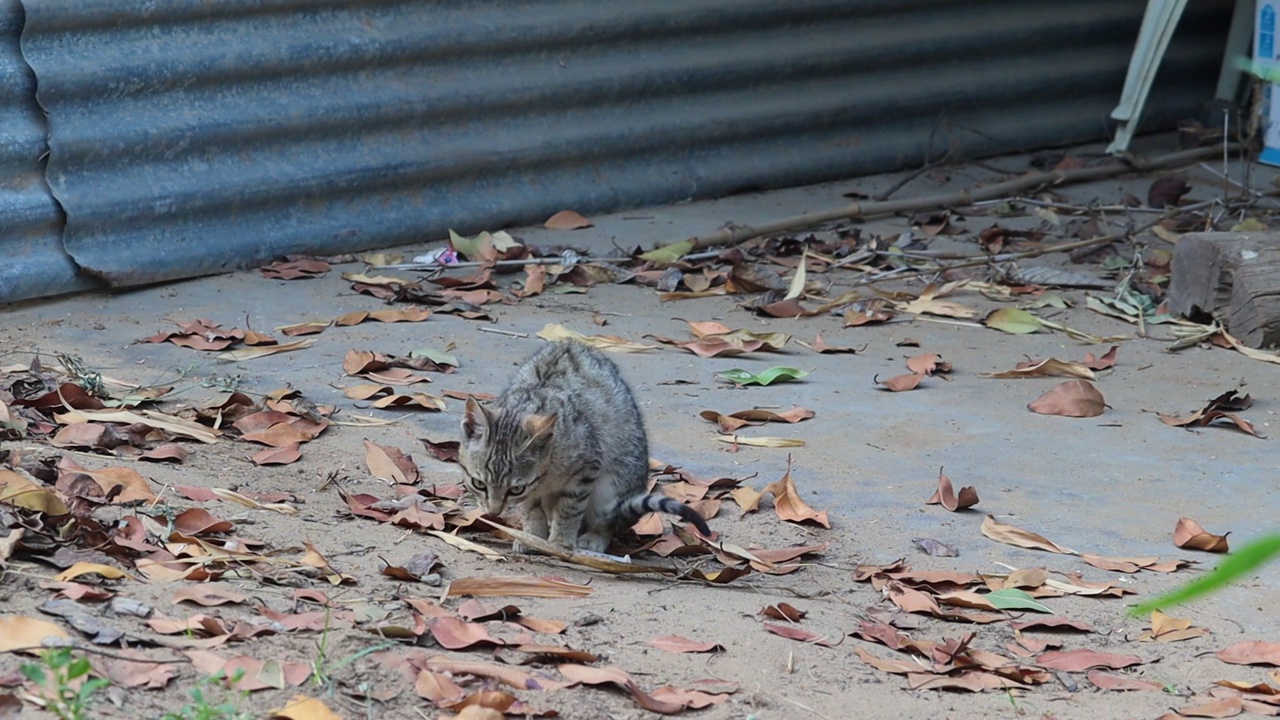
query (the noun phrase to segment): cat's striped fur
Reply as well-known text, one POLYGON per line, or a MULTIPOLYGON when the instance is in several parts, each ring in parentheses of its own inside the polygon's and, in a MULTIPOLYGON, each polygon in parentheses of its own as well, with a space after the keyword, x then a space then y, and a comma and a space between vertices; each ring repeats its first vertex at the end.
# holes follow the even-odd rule
POLYGON ((626 529, 647 512, 678 514, 707 536, 711 532, 697 511, 668 497, 648 493, 648 444, 642 418, 631 390, 614 363, 597 350, 574 340, 548 344, 524 360, 500 397, 487 406, 468 399, 458 460, 468 476, 466 484, 490 514, 499 515, 511 505, 520 505, 525 531, 563 547, 605 552, 616 531, 626 529))

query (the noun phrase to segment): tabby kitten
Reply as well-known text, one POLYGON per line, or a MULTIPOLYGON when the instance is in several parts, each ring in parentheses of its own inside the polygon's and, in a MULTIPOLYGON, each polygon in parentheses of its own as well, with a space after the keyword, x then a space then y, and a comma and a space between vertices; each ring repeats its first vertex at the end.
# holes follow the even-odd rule
MULTIPOLYGON (((501 396, 488 406, 467 400, 458 461, 467 474, 467 487, 480 499, 488 514, 499 515, 513 503, 522 508, 524 531, 562 547, 604 552, 617 531, 626 529, 647 512, 665 512, 683 517, 705 535, 711 534, 706 522, 695 510, 663 495, 648 494, 648 443, 642 419, 632 393, 615 364, 596 349, 575 341, 549 343, 523 361, 501 396)), ((526 551, 516 542, 516 552, 526 551)))

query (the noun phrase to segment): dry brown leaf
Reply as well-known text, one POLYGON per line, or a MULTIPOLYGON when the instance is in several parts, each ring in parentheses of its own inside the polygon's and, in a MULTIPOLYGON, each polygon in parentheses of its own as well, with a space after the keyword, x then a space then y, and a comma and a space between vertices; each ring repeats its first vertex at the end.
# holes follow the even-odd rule
POLYGON ((633 342, 620 337, 601 335, 589 336, 570 330, 562 325, 555 323, 550 323, 537 333, 537 337, 550 341, 575 340, 604 351, 626 353, 642 352, 657 349, 657 347, 633 342))
POLYGON ((1185 707, 1177 710, 1177 717, 1214 718, 1224 718, 1233 717, 1240 714, 1244 711, 1243 699, 1237 695, 1231 697, 1223 698, 1199 705, 1185 707))
POLYGON ((132 580, 136 579, 120 569, 108 565, 82 561, 74 564, 54 577, 55 582, 66 582, 87 574, 96 574, 108 579, 128 578, 132 580))
POLYGON ((772 623, 763 623, 765 630, 775 635, 809 644, 813 644, 828 647, 834 647, 842 641, 842 636, 834 640, 827 636, 822 635, 791 625, 780 625, 772 623))
POLYGON ((1049 358, 1045 360, 1033 363, 1027 362, 1019 363, 1014 369, 995 373, 982 373, 983 377, 998 379, 1009 379, 1058 376, 1078 378, 1088 380, 1096 380, 1096 374, 1089 368, 1082 364, 1057 360, 1056 358, 1049 358))
POLYGON ((593 223, 588 219, 575 211, 569 210, 564 210, 554 214, 544 222, 544 227, 548 229, 557 230, 573 230, 592 227, 593 223))
POLYGON ((1106 557, 1087 553, 1080 556, 1086 563, 1105 570, 1124 573, 1136 573, 1142 570, 1148 570, 1158 572, 1174 572, 1190 565, 1194 561, 1180 560, 1160 561, 1159 557, 1106 557))
POLYGON ((477 623, 470 623, 453 617, 446 616, 433 619, 428 627, 433 637, 444 649, 455 650, 468 649, 476 645, 502 646, 507 643, 490 635, 484 625, 477 623))
POLYGON ((279 447, 269 447, 250 456, 250 461, 259 466, 292 464, 301 458, 300 443, 295 442, 279 447))
POLYGON ((908 302, 897 304, 897 309, 911 314, 926 314, 956 318, 971 318, 976 316, 977 312, 963 305, 949 301, 937 299, 938 294, 945 294, 946 288, 938 288, 933 285, 928 285, 917 298, 908 302))
POLYGON ((725 648, 717 643, 695 641, 679 636, 664 636, 645 641, 649 646, 672 653, 700 653, 723 652, 725 648))
POLYGON ((856 348, 849 346, 830 345, 825 340, 820 332, 818 332, 812 344, 796 341, 814 352, 821 354, 847 353, 851 354, 860 352, 866 349, 866 344, 861 348, 856 348))
POLYGON ((1151 628, 1138 637, 1138 641, 1174 642, 1186 640, 1205 635, 1209 632, 1206 628, 1191 626, 1192 620, 1184 618, 1173 618, 1157 610, 1151 614, 1151 628))
POLYGON ((572 583, 559 578, 545 577, 521 576, 517 577, 485 577, 461 578, 451 581, 446 596, 498 597, 502 596, 551 598, 584 597, 591 595, 593 589, 589 586, 572 583))
POLYGON ((151 410, 74 410, 55 415, 55 421, 63 425, 88 422, 119 423, 127 425, 138 424, 166 432, 171 435, 193 439, 203 443, 210 444, 218 442, 218 432, 200 424, 160 412, 151 410))
POLYGON ((912 390, 916 389, 924 378, 924 374, 914 373, 910 373, 889 378, 881 382, 877 376, 872 379, 875 383, 882 386, 886 389, 893 392, 899 392, 912 390))
POLYGON ((1232 664, 1280 666, 1280 642, 1244 641, 1232 645, 1215 653, 1216 657, 1223 662, 1232 664))
POLYGON ((442 398, 424 393, 414 393, 410 394, 396 394, 382 397, 371 403, 371 407, 379 409, 396 408, 407 409, 418 408, 436 412, 444 411, 446 406, 442 398))
POLYGON ((215 606, 229 603, 240 604, 248 601, 249 597, 234 590, 231 586, 218 583, 206 583, 198 585, 185 587, 174 593, 172 601, 176 604, 186 601, 193 602, 204 607, 215 606))
POLYGON ((670 686, 664 686, 654 690, 650 695, 655 700, 659 702, 676 705, 689 709, 701 709, 714 704, 721 704, 727 701, 730 696, 728 692, 712 693, 694 689, 683 689, 670 686))
POLYGON ((800 610, 785 602, 781 602, 774 605, 770 605, 763 608, 759 611, 758 615, 775 619, 782 620, 793 623, 798 623, 807 615, 806 611, 800 610))
POLYGON ((1050 552, 1073 555, 1079 555, 1076 551, 1061 546, 1033 532, 996 521, 992 515, 988 514, 981 525, 981 531, 983 535, 998 542, 1024 548, 1044 550, 1050 552))
MULTIPOLYGON (((148 662, 147 657, 141 651, 126 649, 119 651, 121 658, 105 658, 99 663, 94 663, 115 686, 127 688, 163 689, 178 672, 174 665, 148 662)), ((4 717, 2 712, 0 717, 4 717)))
POLYGON ((1081 364, 1092 370, 1098 371, 1108 369, 1112 367, 1116 364, 1119 345, 1113 345, 1106 353, 1101 356, 1096 358, 1092 353, 1086 353, 1085 359, 1081 364))
POLYGON ((662 714, 674 714, 682 711, 685 706, 672 702, 660 701, 643 692, 627 672, 615 666, 593 667, 566 664, 557 667, 561 674, 571 682, 587 684, 608 684, 613 685, 630 693, 640 707, 651 712, 662 714))
POLYGON ((1229 548, 1227 536, 1231 533, 1218 535, 1207 532, 1199 524, 1187 517, 1180 517, 1174 531, 1173 540, 1176 547, 1187 549, 1200 550, 1208 552, 1223 553, 1228 552, 1229 548))
POLYGON ((885 307, 886 301, 882 299, 872 299, 859 302, 853 307, 845 311, 843 315, 843 327, 855 327, 870 324, 886 323, 893 318, 895 313, 885 307))
POLYGON ((17 615, 0 615, 0 652, 9 652, 22 651, 34 655, 44 649, 44 643, 47 638, 55 638, 60 641, 68 642, 72 640, 71 636, 58 625, 41 619, 17 615))
POLYGON ((278 718, 285 720, 342 720, 342 716, 332 710, 318 699, 296 694, 283 708, 269 710, 271 720, 278 718))
POLYGON ((396 447, 380 445, 365 438, 364 442, 366 450, 365 462, 374 478, 398 484, 416 484, 420 478, 417 466, 410 457, 396 447))
POLYGON ((919 672, 924 666, 917 662, 892 658, 882 658, 871 654, 860 648, 855 647, 854 651, 863 662, 883 672, 904 675, 919 672))
POLYGON ((1052 388, 1028 405, 1028 409, 1039 414, 1072 417, 1096 417, 1104 412, 1106 405, 1102 395, 1095 386, 1085 380, 1076 379, 1064 382, 1052 388))
POLYGON ((764 493, 749 487, 739 487, 731 491, 730 494, 733 499, 740 507, 743 515, 758 510, 759 502, 764 493))
POLYGON ((919 375, 928 376, 938 373, 949 373, 952 369, 951 364, 942 360, 940 355, 936 353, 927 353, 922 355, 907 357, 906 366, 911 372, 919 375))
POLYGON ((1075 631, 1087 633, 1095 632, 1094 628, 1084 622, 1062 617, 1042 617, 1010 623, 1011 628, 1018 631, 1029 630, 1062 631, 1075 631))
POLYGON ((1240 430, 1256 437, 1261 437, 1252 423, 1233 413, 1250 408, 1253 402, 1249 394, 1239 395, 1238 389, 1225 392, 1211 400, 1203 407, 1185 418, 1157 412, 1158 418, 1167 425, 1176 427, 1207 426, 1219 419, 1227 420, 1240 430))
POLYGON ((1107 691, 1153 691, 1160 692, 1165 690, 1165 686, 1158 682, 1108 673, 1104 671, 1095 669, 1088 672, 1086 677, 1094 686, 1107 691))
POLYGON ((815 413, 811 410, 797 406, 785 411, 779 412, 758 408, 739 411, 725 415, 713 410, 705 410, 700 413, 700 417, 719 424, 722 431, 726 433, 731 433, 744 426, 768 422, 795 423, 815 417, 815 413))
POLYGON ((81 475, 89 477, 102 491, 105 496, 111 498, 113 503, 146 502, 154 502, 156 497, 147 480, 134 470, 127 468, 106 468, 95 470, 89 470, 81 466, 69 457, 62 457, 58 466, 60 481, 64 476, 81 475))
POLYGON ((545 286, 548 278, 548 271, 546 266, 542 265, 525 265, 524 270, 526 277, 519 289, 513 289, 511 293, 520 298, 525 298, 540 294, 545 290, 545 286))
POLYGON ((682 341, 655 335, 645 335, 645 337, 660 343, 674 346, 687 350, 703 358, 724 357, 731 357, 759 350, 764 347, 764 342, 757 339, 730 339, 723 337, 708 337, 687 341, 682 341))
POLYGON ((960 690, 975 692, 1025 687, 1025 685, 1013 679, 992 673, 975 670, 965 670, 954 674, 942 675, 930 673, 915 672, 908 675, 908 687, 914 690, 928 689, 943 690, 960 690))
POLYGON ((258 346, 220 353, 215 359, 226 362, 238 362, 245 361, 306 348, 314 345, 315 339, 306 339, 283 344, 258 346))
POLYGON ((1104 653, 1086 649, 1078 649, 1066 651, 1050 651, 1042 654, 1036 658, 1036 665, 1050 669, 1071 672, 1080 672, 1094 668, 1104 667, 1114 669, 1119 669, 1145 663, 1143 659, 1136 655, 1104 653))
POLYGON ((782 478, 766 487, 763 492, 774 496, 775 510, 779 518, 785 521, 800 523, 807 522, 814 522, 828 529, 831 527, 827 512, 814 510, 801 499, 791 476, 791 461, 789 457, 787 470, 782 478))
POLYGON ((65 502, 53 488, 39 485, 16 471, 0 468, 0 504, 6 504, 34 511, 53 517, 67 516, 70 512, 65 502))
POLYGON ((940 469, 937 488, 932 496, 924 504, 940 504, 949 511, 954 512, 971 507, 979 502, 979 498, 975 489, 970 486, 962 487, 957 495, 948 476, 945 476, 940 469))
POLYGON ((725 444, 772 448, 804 447, 806 444, 804 440, 778 437, 744 437, 736 435, 722 435, 717 437, 718 441, 725 444))

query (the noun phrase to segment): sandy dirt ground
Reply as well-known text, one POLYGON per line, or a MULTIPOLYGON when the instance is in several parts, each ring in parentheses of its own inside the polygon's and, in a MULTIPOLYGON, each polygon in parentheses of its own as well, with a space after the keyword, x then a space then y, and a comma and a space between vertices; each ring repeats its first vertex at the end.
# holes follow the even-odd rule
MULTIPOLYGON (((243 602, 207 607, 173 601, 190 580, 84 579, 151 607, 153 619, 213 615, 228 627, 262 618, 261 607, 288 614, 322 609, 303 589, 323 592, 331 604, 331 623, 217 643, 198 631, 161 635, 141 617, 114 613, 104 601, 76 604, 96 621, 123 631, 148 659, 178 659, 163 689, 111 687, 97 694, 90 717, 155 717, 180 708, 201 676, 184 651, 302 663, 311 669, 300 684, 254 691, 242 705, 260 718, 298 695, 314 696, 344 718, 438 718, 452 715, 419 695, 425 681, 405 659, 438 656, 563 678, 554 661, 529 664, 514 644, 558 645, 599 655, 593 667, 621 667, 645 692, 664 687, 733 692, 685 716, 707 718, 1155 718, 1174 709, 1211 702, 1215 681, 1280 684, 1273 667, 1226 664, 1214 652, 1246 640, 1280 642, 1280 580, 1274 566, 1213 597, 1167 611, 1209 632, 1177 643, 1140 641, 1150 619, 1127 616, 1126 608, 1196 576, 1220 558, 1173 546, 1174 524, 1185 515, 1238 544, 1276 530, 1280 498, 1274 442, 1219 425, 1188 430, 1163 425, 1155 413, 1187 414, 1243 382, 1254 403, 1244 413, 1262 435, 1276 435, 1280 367, 1209 345, 1169 353, 1170 327, 1137 328, 1085 309, 1085 289, 1056 290, 1076 306, 1035 312, 1081 332, 1131 339, 1091 346, 1055 331, 1013 336, 974 324, 990 311, 1015 305, 964 288, 948 298, 978 312, 968 321, 900 313, 889 323, 846 327, 837 314, 795 319, 759 317, 734 296, 663 302, 653 287, 600 284, 580 293, 545 292, 511 304, 488 305, 493 323, 437 313, 424 322, 329 327, 305 350, 237 363, 218 363, 209 352, 135 341, 197 318, 261 330, 389 306, 352 290, 339 273, 365 270, 354 262, 313 280, 275 281, 252 271, 107 294, 84 295, 0 309, 0 367, 71 353, 95 371, 135 383, 176 385, 162 409, 215 402, 231 382, 253 397, 289 385, 317 404, 338 407, 334 420, 373 416, 394 423, 370 426, 332 425, 287 466, 256 466, 246 458, 263 448, 241 441, 183 445, 192 453, 183 464, 139 462, 65 451, 85 468, 129 467, 162 497, 156 506, 102 505, 93 516, 106 525, 146 512, 160 521, 193 506, 234 523, 233 536, 261 541, 260 552, 297 560, 307 542, 350 582, 335 585, 315 573, 227 574, 218 585, 245 595, 243 602), (502 554, 491 560, 411 529, 354 515, 337 491, 393 499, 394 489, 366 468, 364 439, 404 450, 421 470, 420 486, 459 483, 460 469, 429 455, 420 439, 455 440, 464 403, 446 397, 444 412, 376 408, 344 396, 343 357, 352 348, 405 356, 415 349, 452 347, 458 371, 434 374, 422 392, 499 392, 515 362, 544 342, 534 335, 548 323, 654 345, 645 335, 689 338, 686 319, 793 335, 783 352, 705 359, 672 347, 614 356, 637 393, 651 436, 651 456, 698 479, 731 478, 758 491, 790 471, 801 501, 830 517, 830 528, 781 520, 768 497, 749 515, 726 495, 710 524, 722 541, 747 549, 826 545, 791 574, 752 573, 725 584, 650 575, 619 577, 545 558, 510 555, 508 542, 487 534, 466 535, 502 554), (1125 595, 1040 597, 1053 615, 1089 624, 1094 633, 1015 631, 1015 623, 1044 614, 1010 609, 999 621, 981 625, 901 612, 882 589, 853 578, 859 565, 891 563, 901 557, 912 570, 1000 575, 1036 567, 1133 592, 1125 595), (1052 670, 1032 687, 974 692, 910 687, 916 680, 869 666, 859 653, 915 664, 925 674, 937 660, 849 634, 886 621, 916 642, 970 639, 971 647, 1036 667, 1036 653, 1020 658, 1010 644, 1137 656, 1140 661, 1108 673, 1156 686, 1134 691, 1100 690, 1085 671, 1052 670), (444 649, 412 608, 435 607, 451 580, 516 576, 556 577, 589 587, 585 598, 480 597, 489 608, 516 605, 523 616, 565 623, 557 635, 493 620, 482 623, 500 644, 444 649), (1117 364, 1096 374, 1108 408, 1098 417, 1072 418, 1032 414, 1026 406, 1064 378, 990 379, 1026 358, 1078 360, 1118 344, 1117 364), (1109 573, 1072 556, 997 544, 979 531, 987 514, 1085 554, 1193 559, 1200 564, 1176 572, 1109 573), (795 406, 815 412, 804 422, 742 428, 739 435, 803 439, 803 447, 773 448, 727 445, 700 412, 795 406), (177 485, 284 494, 296 515, 187 498, 177 485), (873 381, 906 372, 905 358, 932 352, 955 368, 909 392, 886 392, 873 381), (716 373, 778 365, 811 371, 803 381, 737 389, 716 373), (942 467, 957 486, 975 486, 982 502, 956 514, 926 503, 942 467), (438 585, 396 579, 380 573, 428 549, 443 562, 438 585), (713 653, 673 653, 648 644, 666 635, 719 645, 713 653), (786 602, 808 614, 796 624, 760 617, 763 607, 786 602), (800 345, 820 332, 828 343, 860 348, 852 354, 817 354, 800 345), (932 557, 915 547, 917 538, 932 538, 956 548, 958 557, 932 557), (770 633, 766 623, 803 629, 808 642, 770 633), (388 627, 402 628, 406 637, 378 637, 388 627), (482 325, 525 336, 480 332, 482 325)), ((901 174, 597 217, 593 228, 569 232, 531 228, 510 230, 530 245, 564 244, 595 251, 674 241, 734 221, 742 224, 833 206, 850 190, 874 194, 901 174)), ((453 673, 466 693, 498 688, 514 694, 530 712, 584 720, 654 717, 628 694, 609 686, 524 689, 453 673)), ((0 614, 57 622, 84 646, 89 639, 40 609, 54 594, 42 584, 65 567, 20 552, 6 562, 0 580, 0 614)), ((894 197, 919 197, 1027 171, 1026 156, 924 172, 894 197)), ((1019 217, 967 215, 952 222, 966 233, 933 237, 928 249, 979 254, 975 236, 990 225, 1045 229, 1046 219, 1025 205, 1019 217)), ((1151 175, 1062 188, 1058 202, 1117 204, 1125 191, 1144 198, 1151 175)), ((15 674, 23 656, 0 654, 0 694, 30 692, 15 674)), ((889 239, 911 228, 906 216, 845 224, 889 239)), ((864 277, 845 269, 811 276, 834 298, 864 277)), ((1219 196, 1222 181, 1195 168, 1187 203, 1219 196)), ((1079 265, 1056 253, 1027 262, 1104 276, 1098 257, 1079 265)), ((0 451, 45 455, 60 452, 35 439, 0 442, 0 451)), ((879 288, 920 294, 923 277, 880 283, 879 288)), ((440 613, 454 618, 468 598, 447 597, 440 613)), ((1148 252, 1173 246, 1143 233, 1148 252)), ((504 293, 524 274, 499 276, 504 293)), ((1117 257, 1133 258, 1135 245, 1122 242, 1117 257)), ((1268 189, 1270 177, 1255 169, 1254 184, 1268 189)), ((400 250, 407 258, 439 242, 400 250)), ((671 560, 696 567, 706 556, 671 560)))

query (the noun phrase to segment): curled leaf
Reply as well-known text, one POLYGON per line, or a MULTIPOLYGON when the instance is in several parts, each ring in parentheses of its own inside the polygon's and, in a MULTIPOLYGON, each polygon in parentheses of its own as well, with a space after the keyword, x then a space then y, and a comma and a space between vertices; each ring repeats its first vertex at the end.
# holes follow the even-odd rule
POLYGON ((924 375, 919 373, 911 373, 892 377, 882 381, 876 376, 872 379, 875 383, 892 392, 899 392, 912 390, 916 389, 924 378, 924 375))
POLYGON ((1028 549, 1035 549, 1062 554, 1077 555, 1077 552, 1059 545, 1042 536, 1027 530, 996 521, 992 515, 987 515, 981 526, 981 531, 983 535, 998 542, 1028 549))
POLYGON ((979 498, 975 489, 970 486, 962 487, 958 494, 954 489, 950 479, 940 469, 938 481, 938 486, 933 495, 924 504, 940 504, 949 511, 954 512, 971 507, 979 502, 979 498))
POLYGON ((1229 551, 1227 536, 1231 533, 1218 535, 1207 532, 1199 524, 1187 517, 1181 517, 1176 525, 1173 538, 1175 546, 1181 548, 1199 550, 1209 552, 1224 553, 1229 551))
POLYGON ((1097 377, 1090 368, 1078 363, 1060 361, 1053 357, 1042 361, 1032 363, 1028 362, 1019 363, 1014 369, 995 373, 982 373, 983 377, 999 379, 1008 379, 1059 376, 1074 377, 1091 381, 1097 377))
POLYGON ((570 330, 562 325, 555 323, 550 323, 537 333, 538 337, 551 341, 570 340, 575 340, 604 351, 626 353, 642 352, 657 349, 656 346, 646 345, 630 341, 620 337, 603 335, 589 336, 570 330))
POLYGON ((1085 380, 1069 380, 1052 388, 1028 405, 1028 409, 1039 414, 1072 417, 1095 417, 1102 414, 1106 407, 1104 398, 1094 385, 1085 380))
POLYGON ((548 229, 557 230, 573 230, 592 227, 593 223, 588 219, 575 211, 569 210, 564 210, 554 214, 544 222, 544 227, 548 229))

